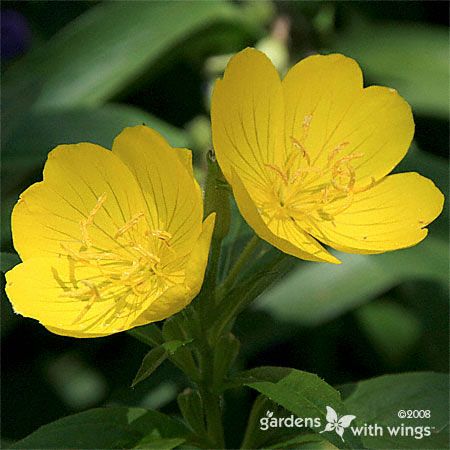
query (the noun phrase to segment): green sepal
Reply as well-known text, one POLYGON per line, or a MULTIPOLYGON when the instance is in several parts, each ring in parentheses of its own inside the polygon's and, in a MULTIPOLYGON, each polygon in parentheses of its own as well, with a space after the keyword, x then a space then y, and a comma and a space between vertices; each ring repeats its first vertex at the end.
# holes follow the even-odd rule
POLYGON ((229 186, 223 175, 221 170, 216 160, 214 152, 211 150, 208 154, 207 163, 208 161, 208 169, 205 190, 205 198, 204 202, 205 206, 205 217, 215 211, 217 215, 213 237, 213 240, 217 240, 221 241, 228 233, 230 227, 231 213, 229 196, 230 190, 229 186))

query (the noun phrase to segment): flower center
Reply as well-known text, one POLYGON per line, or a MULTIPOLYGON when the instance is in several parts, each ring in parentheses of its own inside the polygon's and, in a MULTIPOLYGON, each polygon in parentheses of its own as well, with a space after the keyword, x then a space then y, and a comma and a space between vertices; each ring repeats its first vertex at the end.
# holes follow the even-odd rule
POLYGON ((128 316, 138 309, 140 303, 150 297, 158 297, 170 287, 184 281, 184 271, 174 267, 175 253, 171 245, 172 236, 168 231, 148 227, 144 213, 139 211, 126 222, 116 226, 115 235, 108 235, 113 244, 107 249, 95 244, 91 238, 91 230, 95 228, 105 233, 95 222, 95 218, 104 205, 107 194, 102 194, 86 219, 80 222, 80 244, 77 250, 61 243, 65 255, 77 267, 93 269, 88 277, 77 281, 70 287, 64 285, 65 291, 61 296, 83 301, 86 305, 73 323, 80 321, 95 302, 114 300, 115 307, 111 314, 106 314, 103 325, 106 326, 116 318, 128 316))
POLYGON ((272 184, 267 187, 267 194, 265 200, 260 202, 259 209, 263 217, 268 224, 273 220, 303 220, 309 222, 312 217, 318 217, 324 220, 333 221, 335 216, 350 207, 355 193, 364 191, 373 186, 375 182, 373 178, 368 186, 355 188, 356 174, 351 162, 364 156, 363 153, 352 152, 342 155, 343 151, 351 144, 346 141, 341 143, 328 152, 326 160, 319 165, 318 158, 312 160, 305 144, 313 116, 308 114, 303 120, 301 138, 297 139, 291 136, 292 148, 283 167, 270 164, 265 165, 274 176, 272 184))

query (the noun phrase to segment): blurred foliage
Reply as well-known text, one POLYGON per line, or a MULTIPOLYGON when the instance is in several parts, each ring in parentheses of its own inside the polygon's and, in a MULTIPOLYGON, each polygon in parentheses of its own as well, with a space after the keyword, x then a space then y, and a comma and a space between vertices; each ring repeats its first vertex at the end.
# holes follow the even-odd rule
MULTIPOLYGON (((448 36, 445 22, 448 15, 446 2, 358 2, 230 2, 220 0, 175 2, 2 2, 2 8, 22 13, 32 34, 31 48, 12 59, 2 59, 2 218, 1 265, 2 273, 16 263, 8 218, 20 192, 39 177, 48 152, 57 144, 90 141, 108 147, 121 128, 143 123, 158 129, 173 145, 192 147, 200 179, 210 138, 208 114, 210 87, 231 54, 249 45, 261 45, 283 64, 289 54, 291 64, 314 51, 344 53, 360 61, 368 84, 384 84, 397 89, 413 106, 416 124, 416 143, 398 170, 417 171, 431 178, 444 192, 448 192, 448 36), (287 42, 274 32, 280 22, 288 36, 287 42)), ((317 373, 332 386, 390 373, 410 371, 446 371, 448 366, 448 201, 445 213, 430 228, 429 238, 417 247, 385 255, 339 255, 345 263, 337 268, 288 260, 280 270, 290 272, 251 308, 244 311, 236 321, 236 333, 243 345, 236 365, 242 370, 254 366, 281 365, 317 373)), ((2 291, 3 408, 2 421, 3 446, 63 416, 94 406, 115 406, 117 413, 108 428, 116 445, 146 446, 140 425, 159 427, 158 417, 138 408, 154 408, 170 414, 176 411, 176 396, 187 385, 182 373, 166 363, 131 390, 130 385, 148 348, 127 335, 84 341, 52 335, 35 322, 15 316, 2 291), (137 425, 131 436, 120 432, 123 421, 137 425)), ((366 402, 366 411, 359 411, 358 394, 368 387, 364 383, 385 383, 394 392, 406 383, 412 397, 419 398, 422 391, 430 389, 437 409, 442 397, 442 378, 424 381, 425 374, 406 374, 392 379, 380 378, 358 384, 345 402, 349 411, 365 416, 381 406, 366 402)), ((236 447, 256 393, 234 390, 227 393, 226 427, 234 432, 227 436, 229 446, 236 447)), ((231 235, 225 240, 228 268, 242 250, 248 230, 234 208, 231 235)), ((277 396, 284 407, 293 409, 283 381, 261 379, 246 383, 259 391, 277 396)), ((52 433, 66 437, 62 445, 78 448, 69 440, 63 419, 49 426, 52 433)), ((180 424, 165 425, 160 448, 178 446, 169 431, 180 424)), ((303 435, 304 448, 332 448, 331 444, 303 435)), ((41 446, 39 432, 21 449, 41 446)), ((72 417, 83 422, 86 414, 103 414, 95 410, 72 417)), ((390 413, 399 407, 393 394, 390 413)), ((112 444, 100 441, 98 447, 112 444)))

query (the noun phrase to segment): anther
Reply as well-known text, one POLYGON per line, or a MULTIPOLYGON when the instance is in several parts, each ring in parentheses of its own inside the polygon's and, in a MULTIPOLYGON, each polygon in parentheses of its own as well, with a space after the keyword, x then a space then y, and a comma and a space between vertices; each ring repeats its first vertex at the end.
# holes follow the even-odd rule
POLYGON ((116 239, 128 231, 137 224, 140 218, 144 216, 144 212, 140 212, 140 213, 135 214, 130 220, 117 230, 117 231, 114 237, 116 239))
POLYGON ((294 147, 300 150, 301 153, 303 158, 307 161, 307 165, 309 166, 311 165, 311 161, 309 155, 306 150, 304 146, 296 139, 292 136, 290 136, 290 138, 292 142, 294 147))
POLYGON ((306 130, 307 129, 309 128, 313 117, 310 113, 309 115, 305 115, 302 124, 302 128, 306 130))
POLYGON ((349 145, 349 142, 343 142, 334 148, 330 153, 328 157, 328 161, 331 162, 336 156, 336 155, 346 147, 349 145))
POLYGON ((98 199, 96 204, 89 214, 88 218, 86 220, 86 225, 88 225, 92 224, 95 216, 103 205, 106 200, 107 196, 104 192, 98 199))
POLYGON ((168 241, 172 238, 172 234, 166 231, 160 230, 153 230, 149 233, 153 236, 163 241, 168 241))
POLYGON ((281 177, 285 184, 288 184, 288 179, 286 175, 277 167, 273 165, 269 164, 263 164, 267 167, 273 170, 277 174, 281 177))

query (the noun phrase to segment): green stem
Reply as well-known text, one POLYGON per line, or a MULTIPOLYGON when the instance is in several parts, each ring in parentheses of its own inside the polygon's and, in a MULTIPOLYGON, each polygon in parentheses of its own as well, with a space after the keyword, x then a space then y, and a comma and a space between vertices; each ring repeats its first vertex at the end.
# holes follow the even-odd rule
POLYGON ((221 398, 219 395, 213 393, 206 388, 204 389, 200 389, 200 393, 202 398, 206 415, 206 421, 208 436, 213 443, 215 448, 221 449, 224 448, 224 434, 222 421, 221 398))
POLYGON ((260 272, 249 279, 244 288, 233 295, 228 296, 230 291, 221 290, 221 294, 219 298, 222 300, 226 296, 226 301, 221 301, 216 320, 210 326, 210 332, 209 341, 213 343, 224 333, 242 309, 246 307, 278 278, 280 272, 284 271, 289 260, 284 254, 281 253, 262 268, 260 272))
POLYGON ((214 349, 207 343, 206 330, 202 340, 201 348, 199 348, 200 357, 199 360, 202 378, 199 384, 199 391, 202 399, 207 428, 207 432, 209 440, 214 443, 214 448, 224 448, 224 434, 222 420, 222 410, 221 405, 222 399, 220 395, 214 391, 214 369, 213 365, 214 349))
POLYGON ((223 266, 223 273, 226 274, 230 271, 229 270, 233 253, 234 247, 235 249, 235 244, 240 234, 242 228, 243 222, 244 221, 240 220, 238 225, 233 231, 231 236, 230 237, 230 243, 229 243, 223 266))
POLYGON ((234 265, 228 274, 225 280, 219 289, 219 299, 227 292, 232 288, 236 280, 240 274, 243 268, 248 262, 252 256, 255 250, 261 241, 259 237, 255 234, 249 241, 245 247, 238 260, 234 265))

